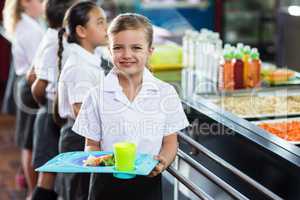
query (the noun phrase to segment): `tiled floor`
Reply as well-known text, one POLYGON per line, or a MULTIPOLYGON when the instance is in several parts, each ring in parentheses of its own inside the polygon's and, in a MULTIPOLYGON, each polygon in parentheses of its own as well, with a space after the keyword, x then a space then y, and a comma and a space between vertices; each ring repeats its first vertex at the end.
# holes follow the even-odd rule
POLYGON ((0 200, 18 200, 25 199, 25 191, 16 188, 15 179, 16 174, 20 165, 20 154, 18 148, 14 144, 14 130, 15 118, 10 116, 6 116, 0 115, 0 200))

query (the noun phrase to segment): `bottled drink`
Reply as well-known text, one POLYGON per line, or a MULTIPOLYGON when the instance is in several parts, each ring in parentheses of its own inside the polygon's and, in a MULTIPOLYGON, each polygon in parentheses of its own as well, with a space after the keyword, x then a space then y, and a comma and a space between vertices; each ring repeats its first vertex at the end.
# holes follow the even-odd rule
POLYGON ((249 67, 249 62, 251 51, 250 45, 249 47, 248 45, 244 47, 243 52, 243 60, 244 66, 243 75, 244 83, 244 87, 247 88, 249 87, 249 71, 250 65, 249 67))
POLYGON ((196 46, 195 42, 198 35, 198 33, 193 31, 193 32, 190 33, 188 42, 189 54, 188 60, 189 66, 191 69, 195 69, 195 52, 196 46))
POLYGON ((223 73, 223 77, 224 89, 225 90, 229 91, 234 89, 234 74, 233 76, 234 70, 233 65, 234 63, 232 62, 233 56, 232 52, 228 51, 230 50, 225 50, 224 55, 223 73))
POLYGON ((256 48, 253 48, 251 52, 250 72, 249 80, 252 80, 250 81, 250 85, 253 89, 253 87, 260 87, 260 79, 261 65, 261 61, 259 57, 259 53, 256 48))
POLYGON ((238 43, 236 47, 237 50, 243 51, 244 48, 244 44, 242 43, 238 43))
POLYGON ((238 50, 236 50, 234 55, 235 59, 233 70, 234 82, 234 89, 240 89, 244 88, 243 73, 244 68, 244 64, 242 60, 243 56, 242 52, 238 50))

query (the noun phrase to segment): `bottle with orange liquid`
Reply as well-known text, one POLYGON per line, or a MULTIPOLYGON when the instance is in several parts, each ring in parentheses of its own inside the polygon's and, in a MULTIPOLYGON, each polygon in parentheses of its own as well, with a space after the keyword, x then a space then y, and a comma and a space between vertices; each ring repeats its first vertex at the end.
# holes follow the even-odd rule
POLYGON ((224 55, 223 72, 223 82, 224 90, 229 91, 235 90, 234 89, 234 77, 233 73, 234 71, 233 66, 234 68, 233 58, 233 54, 230 49, 226 49, 228 50, 225 50, 224 55))
POLYGON ((259 53, 257 49, 258 48, 253 48, 251 52, 251 58, 249 71, 249 75, 248 80, 249 80, 249 84, 248 86, 252 88, 256 87, 260 87, 261 81, 260 82, 261 65, 261 61, 259 57, 259 53))

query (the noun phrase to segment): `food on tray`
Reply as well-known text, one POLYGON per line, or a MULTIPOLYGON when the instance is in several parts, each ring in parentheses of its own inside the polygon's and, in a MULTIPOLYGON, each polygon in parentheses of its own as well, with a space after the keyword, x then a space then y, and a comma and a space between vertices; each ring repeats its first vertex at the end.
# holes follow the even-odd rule
POLYGON ((295 72, 287 69, 278 69, 276 70, 275 70, 266 75, 264 79, 265 80, 268 82, 273 83, 279 83, 287 81, 291 78, 295 76, 295 72))
POLYGON ((293 142, 300 142, 300 121, 289 121, 291 122, 286 122, 268 123, 262 123, 258 126, 269 132, 283 139, 293 142))
POLYGON ((252 117, 264 115, 284 115, 300 113, 300 96, 260 96, 244 96, 240 97, 226 97, 222 98, 216 102, 217 105, 228 111, 243 117, 243 116, 252 117))
POLYGON ((95 156, 91 155, 87 158, 88 159, 83 161, 85 166, 114 166, 114 156, 112 154, 108 154, 108 155, 99 156, 95 156))

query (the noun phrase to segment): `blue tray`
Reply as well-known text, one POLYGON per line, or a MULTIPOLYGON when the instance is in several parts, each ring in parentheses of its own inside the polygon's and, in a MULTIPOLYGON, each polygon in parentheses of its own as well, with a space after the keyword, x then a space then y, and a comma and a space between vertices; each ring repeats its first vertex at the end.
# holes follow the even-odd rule
POLYGON ((112 152, 99 151, 89 152, 78 151, 76 152, 69 152, 60 154, 53 158, 42 166, 36 169, 36 171, 41 172, 47 172, 70 173, 114 173, 114 175, 120 174, 122 179, 122 173, 126 179, 126 175, 148 175, 156 165, 157 165, 158 161, 153 159, 153 155, 143 154, 137 154, 137 158, 135 164, 135 170, 130 172, 124 171, 117 171, 114 166, 96 166, 98 167, 90 166, 84 166, 83 160, 86 160, 89 155, 98 156, 112 154, 112 152))

